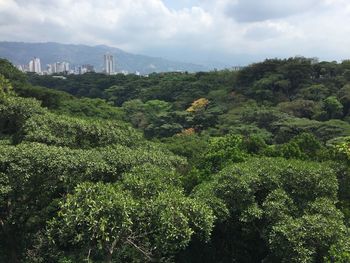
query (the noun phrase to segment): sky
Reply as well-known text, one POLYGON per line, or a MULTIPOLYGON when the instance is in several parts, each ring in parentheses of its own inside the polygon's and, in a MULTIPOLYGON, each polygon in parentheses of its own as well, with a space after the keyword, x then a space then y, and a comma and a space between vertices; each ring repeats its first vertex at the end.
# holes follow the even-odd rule
POLYGON ((0 0, 0 41, 51 42, 96 45, 102 44, 120 48, 129 52, 167 58, 175 60, 202 64, 236 66, 257 62, 266 58, 299 56, 317 57, 321 60, 340 60, 350 58, 350 0, 344 0, 0 0))

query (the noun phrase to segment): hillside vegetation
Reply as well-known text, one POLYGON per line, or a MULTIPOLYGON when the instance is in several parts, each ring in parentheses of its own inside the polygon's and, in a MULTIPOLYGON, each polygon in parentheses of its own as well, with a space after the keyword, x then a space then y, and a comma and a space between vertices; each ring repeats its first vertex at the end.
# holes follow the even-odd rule
POLYGON ((0 60, 0 262, 55 262, 59 263, 98 262, 312 262, 350 262, 350 62, 322 62, 299 57, 282 60, 274 59, 251 65, 237 72, 227 71, 152 74, 148 76, 124 75, 109 76, 98 74, 70 75, 63 79, 21 73, 5 60, 0 60))

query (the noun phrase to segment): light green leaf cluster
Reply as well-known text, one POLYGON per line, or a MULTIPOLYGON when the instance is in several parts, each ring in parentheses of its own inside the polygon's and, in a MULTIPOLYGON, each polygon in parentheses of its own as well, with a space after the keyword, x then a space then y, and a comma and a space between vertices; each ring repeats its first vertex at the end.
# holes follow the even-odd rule
POLYGON ((115 144, 130 146, 137 144, 141 141, 141 135, 129 126, 121 122, 80 119, 71 117, 48 113, 44 115, 36 115, 29 119, 23 126, 19 135, 21 141, 41 142, 49 145, 66 146, 76 148, 84 148, 104 146, 115 144))

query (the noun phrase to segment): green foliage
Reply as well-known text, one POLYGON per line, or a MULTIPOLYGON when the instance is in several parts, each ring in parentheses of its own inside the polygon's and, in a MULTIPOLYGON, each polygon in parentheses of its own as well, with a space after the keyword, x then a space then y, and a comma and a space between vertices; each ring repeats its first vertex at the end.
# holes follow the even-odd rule
POLYGON ((146 261, 152 261, 170 256, 180 249, 186 247, 194 234, 201 235, 205 240, 209 239, 214 217, 209 208, 199 201, 185 197, 173 184, 173 189, 169 188, 171 184, 166 186, 161 180, 164 175, 159 174, 160 170, 154 169, 147 166, 132 171, 126 175, 120 185, 102 184, 83 184, 76 187, 73 195, 68 195, 59 212, 58 217, 50 223, 49 235, 54 242, 60 241, 61 246, 67 242, 75 246, 81 244, 79 249, 89 255, 89 251, 93 251, 92 255, 98 258, 99 253, 93 252, 101 250, 106 262, 112 262, 113 254, 117 254, 117 257, 130 257, 128 261, 134 261, 141 257, 146 261), (134 251, 131 255, 122 255, 127 246, 134 251), (153 190, 147 188, 152 185, 153 190), (153 187, 159 187, 158 191, 153 187))
POLYGON ((40 115, 44 114, 45 110, 40 104, 37 100, 11 96, 7 98, 0 103, 0 131, 2 134, 13 135, 19 132, 19 131, 30 117, 40 115))
POLYGON ((183 126, 179 123, 183 123, 186 117, 186 114, 179 114, 176 112, 171 112, 171 107, 170 103, 164 101, 158 100, 151 100, 144 103, 140 100, 132 100, 124 103, 123 106, 124 111, 126 112, 127 120, 131 122, 135 127, 143 129, 147 137, 168 137, 180 132, 183 130, 183 126))
MULTIPOLYGON (((231 132, 244 133, 243 128, 253 124, 260 129, 272 134, 270 141, 285 142, 301 132, 314 132, 309 129, 300 131, 297 126, 294 136, 287 136, 276 129, 276 123, 287 122, 306 122, 297 118, 305 118, 322 121, 334 119, 347 120, 350 105, 347 100, 346 71, 348 67, 346 63, 323 62, 319 63, 315 60, 301 57, 295 57, 283 60, 273 59, 251 65, 238 72, 223 71, 203 72, 192 74, 172 73, 152 74, 147 77, 143 77, 132 75, 125 76, 121 75, 109 76, 101 74, 87 74, 80 76, 68 75, 66 80, 55 79, 50 76, 39 76, 31 75, 29 79, 33 85, 39 85, 54 89, 68 92, 74 95, 106 99, 110 103, 121 107, 125 112, 125 119, 144 132, 147 138, 155 138, 170 137, 192 127, 199 133, 204 133, 212 135, 221 135, 231 132), (200 99, 209 100, 208 104, 199 111, 185 111, 190 108, 191 104, 200 99)), ((83 101, 69 99, 67 104, 62 103, 60 112, 68 113, 73 112, 80 116, 108 116, 108 112, 113 111, 106 106, 101 113, 97 108, 90 111, 83 101)), ((331 133, 326 139, 322 133, 320 140, 324 141, 340 135, 331 133)), ((123 115, 116 112, 114 116, 119 119, 123 115)), ((321 135, 314 133, 317 137, 321 135)))
POLYGON ((212 240, 224 239, 230 249, 222 250, 221 242, 213 243, 214 247, 202 246, 202 250, 209 258, 217 249, 223 252, 216 255, 215 260, 220 261, 226 258, 240 262, 248 262, 265 260, 269 262, 319 262, 325 257, 329 255, 329 249, 346 236, 346 228, 343 221, 343 215, 336 206, 338 185, 334 171, 325 165, 309 162, 294 161, 277 158, 258 158, 250 159, 246 162, 227 167, 213 178, 212 182, 201 185, 197 188, 194 194, 200 198, 204 198, 217 214, 223 214, 222 201, 229 212, 229 217, 220 222, 213 232, 212 240), (234 231, 236 236, 242 236, 241 241, 230 238, 230 231, 234 231), (221 232, 224 228, 228 232, 221 232), (255 246, 260 247, 257 251, 255 246), (251 258, 254 253, 255 259, 251 258))
POLYGON ((251 154, 259 154, 263 152, 268 146, 265 141, 264 137, 257 135, 252 134, 252 135, 245 138, 244 143, 244 147, 245 147, 247 152, 251 154))
POLYGON ((90 150, 73 149, 49 146, 35 143, 28 143, 15 146, 1 146, 0 151, 0 168, 1 196, 0 201, 1 208, 0 217, 4 225, 5 233, 1 233, 2 240, 6 240, 5 246, 14 250, 29 248, 34 241, 34 236, 45 226, 45 222, 51 218, 57 208, 57 201, 67 192, 71 191, 77 184, 87 181, 96 182, 100 181, 109 182, 115 182, 121 179, 123 174, 128 172, 134 167, 145 164, 149 164, 161 167, 171 172, 175 167, 179 168, 185 164, 183 160, 160 149, 156 146, 148 145, 132 149, 125 146, 118 145, 90 150))
POLYGON ((324 110, 326 111, 329 118, 330 119, 334 119, 342 117, 343 113, 343 105, 338 101, 336 97, 332 96, 328 97, 324 100, 324 110))
POLYGON ((348 116, 350 113, 350 85, 347 84, 339 90, 338 95, 339 101, 342 103, 343 107, 343 111, 345 116, 348 116))
POLYGON ((276 224, 272 229, 269 240, 270 246, 277 257, 282 259, 281 262, 304 262, 321 261, 328 253, 329 249, 339 241, 346 235, 346 231, 342 221, 343 218, 341 213, 330 200, 320 198, 309 204, 306 208, 305 214, 298 218, 288 218, 276 224))
POLYGON ((208 147, 208 140, 206 137, 195 134, 188 135, 179 135, 168 138, 162 139, 162 143, 166 144, 166 148, 173 152, 175 154, 181 156, 186 157, 190 164, 199 165, 202 161, 202 155, 207 151, 208 147))
POLYGON ((44 107, 46 107, 50 109, 58 109, 64 101, 73 100, 74 98, 73 96, 67 93, 60 91, 58 91, 47 88, 37 86, 23 85, 24 86, 20 85, 15 87, 15 91, 19 96, 29 98, 34 98, 40 101, 44 107))
POLYGON ((336 120, 331 120, 323 122, 301 118, 294 118, 273 123, 273 128, 276 132, 276 142, 285 142, 289 140, 295 136, 302 133, 311 133, 315 135, 320 140, 324 142, 336 137, 347 136, 350 132, 350 125, 344 121, 336 120))
POLYGON ((269 101, 275 103, 282 100, 291 100, 305 84, 310 84, 312 72, 311 61, 312 60, 300 57, 291 58, 283 60, 273 59, 268 59, 261 63, 253 64, 239 72, 237 78, 237 84, 239 89, 246 95, 250 96, 259 101, 269 101))
POLYGON ((319 110, 319 106, 313 101, 309 100, 298 99, 293 101, 280 103, 278 106, 281 111, 300 118, 307 118, 311 119, 319 110))
POLYGON ((0 60, 0 262, 7 262, 225 262, 349 262, 350 193, 349 144, 347 138, 350 134, 349 113, 349 62, 318 62, 312 59, 297 57, 283 60, 273 59, 251 65, 238 72, 226 71, 152 74, 147 77, 121 74, 109 76, 102 74, 67 75, 67 79, 56 79, 51 76, 24 75, 5 60, 0 60), (125 121, 144 133, 146 137, 157 142, 147 141, 125 121))
POLYGON ((10 82, 1 74, 0 75, 0 101, 2 101, 12 93, 12 86, 10 82))
POLYGON ((330 157, 330 152, 321 143, 315 136, 309 133, 302 133, 292 138, 289 142, 279 145, 274 145, 269 147, 264 153, 269 156, 280 156, 288 159, 292 158, 306 160, 325 160, 330 157))
POLYGON ((340 158, 345 159, 345 161, 350 162, 350 137, 342 137, 340 142, 335 142, 335 145, 332 145, 335 149, 337 153, 338 153, 340 158))
POLYGON ((88 254, 89 249, 96 250, 102 250, 106 257, 106 262, 111 262, 111 256, 132 234, 132 215, 136 207, 135 202, 128 193, 123 191, 118 185, 114 185, 98 183, 94 184, 90 183, 85 183, 77 186, 72 195, 68 195, 64 203, 60 204, 61 208, 59 212, 58 217, 64 220, 54 220, 49 223, 49 238, 53 240, 58 239, 63 240, 73 245, 80 245, 81 249, 88 254))
POLYGON ((26 86, 16 86, 15 90, 17 94, 23 97, 34 98, 42 102, 43 106, 58 113, 82 117, 91 117, 95 118, 108 119, 121 120, 124 118, 124 114, 122 110, 109 104, 105 101, 101 99, 92 99, 86 98, 78 99, 71 95, 65 92, 37 86, 24 85, 26 86))
POLYGON ((252 107, 243 111, 242 115, 241 116, 241 122, 249 124, 254 123, 258 127, 263 129, 272 130, 274 129, 274 125, 280 121, 284 121, 284 120, 288 121, 290 118, 290 116, 275 109, 267 108, 264 107, 260 108, 256 107, 252 107))
POLYGON ((81 117, 88 117, 98 119, 121 120, 125 118, 123 110, 108 104, 108 103, 101 99, 95 99, 83 98, 81 99, 69 100, 62 102, 60 108, 56 112, 64 114, 76 116, 81 117))
POLYGON ((4 76, 4 78, 5 78, 16 84, 22 84, 26 82, 26 75, 21 72, 8 61, 8 60, 0 58, 0 74, 4 76))
POLYGON ((153 165, 146 163, 143 165, 136 166, 130 170, 130 172, 123 174, 122 180, 123 186, 126 190, 130 191, 135 198, 142 199, 148 199, 158 195, 164 191, 170 191, 181 187, 180 177, 178 175, 174 170, 170 169, 165 169, 158 166, 153 165))
POLYGON ((326 98, 330 95, 330 91, 329 90, 325 85, 321 84, 315 84, 308 87, 304 88, 300 91, 300 97, 307 100, 320 101, 326 98))
POLYGON ((349 237, 342 239, 335 244, 331 246, 328 257, 326 257, 324 261, 328 263, 334 262, 341 263, 345 263, 350 261, 350 242, 349 237))
POLYGON ((247 155, 244 149, 243 139, 241 136, 233 135, 227 135, 223 137, 215 137, 210 140, 208 149, 203 158, 203 163, 204 169, 210 173, 214 173, 219 171, 228 165, 236 162, 240 162, 244 160, 247 156, 247 155))
POLYGON ((118 143, 118 144, 130 146, 137 144, 141 140, 141 136, 134 130, 126 124, 122 122, 118 122, 94 120, 86 120, 60 115, 49 113, 42 115, 36 115, 27 120, 21 129, 18 135, 18 142, 24 141, 39 142, 50 145, 65 146, 79 148, 83 148, 105 146, 118 143))

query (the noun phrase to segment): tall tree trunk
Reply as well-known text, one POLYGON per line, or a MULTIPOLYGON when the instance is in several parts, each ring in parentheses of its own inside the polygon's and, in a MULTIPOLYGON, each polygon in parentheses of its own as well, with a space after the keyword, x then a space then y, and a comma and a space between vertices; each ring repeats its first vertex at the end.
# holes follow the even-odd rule
POLYGON ((112 263, 112 257, 113 253, 109 252, 108 253, 106 259, 106 263, 112 263))
POLYGON ((108 253, 106 258, 106 262, 109 263, 113 262, 112 261, 112 259, 113 253, 117 243, 117 240, 114 240, 109 248, 108 250, 107 248, 107 253, 108 253))
POLYGON ((8 248, 7 252, 9 257, 10 263, 18 263, 20 262, 18 258, 17 247, 18 244, 17 243, 15 236, 9 228, 7 224, 2 221, 0 223, 2 230, 3 233, 5 237, 6 243, 7 243, 6 246, 8 248))

